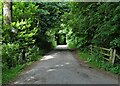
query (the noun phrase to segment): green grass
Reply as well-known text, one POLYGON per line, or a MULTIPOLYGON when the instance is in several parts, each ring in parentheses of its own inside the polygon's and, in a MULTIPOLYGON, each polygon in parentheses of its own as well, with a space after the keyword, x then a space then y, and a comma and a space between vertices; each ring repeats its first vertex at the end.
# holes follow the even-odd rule
POLYGON ((2 84, 6 84, 7 83, 11 80, 15 78, 13 77, 16 77, 21 71, 25 66, 26 65, 19 65, 9 70, 6 70, 2 72, 2 84))
POLYGON ((106 71, 108 71, 115 74, 120 74, 120 64, 113 65, 110 63, 106 61, 105 62, 103 58, 96 55, 92 55, 94 54, 91 55, 90 53, 86 52, 83 52, 78 50, 77 52, 79 55, 79 59, 80 59, 84 60, 88 62, 88 65, 89 63, 92 67, 102 69, 106 71))

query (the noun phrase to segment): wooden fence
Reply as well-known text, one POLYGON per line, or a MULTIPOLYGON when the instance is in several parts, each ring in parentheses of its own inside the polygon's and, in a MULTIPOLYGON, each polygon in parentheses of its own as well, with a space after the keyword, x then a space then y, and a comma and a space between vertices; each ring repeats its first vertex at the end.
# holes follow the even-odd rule
POLYGON ((103 58, 113 64, 115 63, 115 59, 117 58, 120 59, 120 57, 116 52, 116 50, 111 48, 109 49, 101 47, 97 47, 97 46, 90 45, 90 50, 92 54, 93 52, 93 48, 101 49, 100 50, 100 52, 99 53, 105 56, 108 56, 110 58, 103 58), (106 51, 110 52, 108 53, 102 52, 103 50, 106 51))

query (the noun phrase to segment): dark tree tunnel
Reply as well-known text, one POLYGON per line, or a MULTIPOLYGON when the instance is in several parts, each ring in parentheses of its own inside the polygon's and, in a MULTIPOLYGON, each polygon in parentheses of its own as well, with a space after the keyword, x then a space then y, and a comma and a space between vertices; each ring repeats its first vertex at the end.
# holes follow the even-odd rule
POLYGON ((66 34, 62 33, 63 34, 55 34, 55 38, 57 42, 57 45, 66 45, 67 44, 66 41, 66 34))

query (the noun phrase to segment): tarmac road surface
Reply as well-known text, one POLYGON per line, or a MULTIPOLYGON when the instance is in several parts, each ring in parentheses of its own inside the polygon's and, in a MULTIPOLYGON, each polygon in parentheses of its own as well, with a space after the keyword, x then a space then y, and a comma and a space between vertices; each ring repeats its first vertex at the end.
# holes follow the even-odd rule
POLYGON ((13 83, 16 84, 118 84, 118 80, 114 77, 111 76, 107 74, 105 74, 101 72, 94 69, 89 68, 79 64, 79 62, 74 58, 73 54, 69 51, 65 45, 61 45, 63 46, 57 46, 55 50, 46 55, 40 60, 26 71, 22 72, 13 83))

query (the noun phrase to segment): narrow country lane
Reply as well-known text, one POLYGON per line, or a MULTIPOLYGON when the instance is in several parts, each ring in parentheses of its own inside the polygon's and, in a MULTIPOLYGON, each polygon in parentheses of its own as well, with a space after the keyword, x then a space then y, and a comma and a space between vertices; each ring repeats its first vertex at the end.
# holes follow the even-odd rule
POLYGON ((20 74, 20 75, 14 82, 14 84, 118 84, 118 80, 115 78, 106 74, 104 74, 94 69, 93 69, 80 65, 76 59, 74 58, 72 53, 68 50, 67 49, 65 45, 61 46, 63 47, 58 46, 55 50, 46 55, 39 61, 34 65, 27 70, 20 74))

